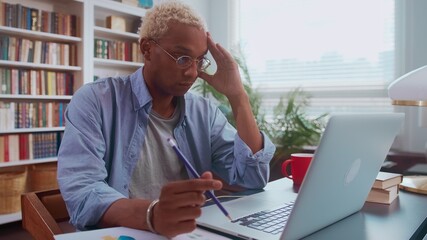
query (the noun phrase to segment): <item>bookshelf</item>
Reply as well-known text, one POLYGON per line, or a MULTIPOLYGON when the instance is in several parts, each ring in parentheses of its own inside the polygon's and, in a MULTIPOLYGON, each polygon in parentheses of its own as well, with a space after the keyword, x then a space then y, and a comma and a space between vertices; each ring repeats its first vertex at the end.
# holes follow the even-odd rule
POLYGON ((118 2, 109 0, 93 0, 91 1, 85 1, 85 5, 86 17, 92 21, 85 22, 84 35, 84 44, 89 47, 85 49, 85 65, 93 66, 84 72, 84 79, 93 80, 95 76, 100 78, 110 76, 117 76, 129 74, 143 65, 139 50, 137 28, 141 22, 141 18, 145 15, 146 10, 142 8, 136 7, 118 2), (126 61, 118 59, 117 54, 113 54, 112 43, 120 43, 134 43, 132 51, 137 57, 134 54, 134 59, 126 61), (124 31, 107 28, 107 17, 114 16, 122 18, 126 22, 124 31), (95 56, 97 49, 95 41, 97 39, 109 42, 109 56, 105 58, 95 56))
MULTIPOLYGON (((13 135, 16 141, 11 141, 14 145, 19 142, 16 136, 24 136, 22 141, 27 148, 25 155, 20 149, 13 154, 19 159, 6 159, 4 151, 0 148, 0 172, 6 171, 13 168, 57 161, 56 153, 45 156, 41 155, 35 156, 35 151, 28 151, 28 145, 35 144, 35 136, 44 135, 55 136, 55 151, 59 147, 60 139, 66 126, 61 113, 72 98, 72 94, 84 84, 94 81, 95 76, 102 77, 124 75, 131 73, 143 65, 139 52, 137 28, 146 10, 135 6, 127 5, 117 1, 104 0, 0 0, 0 4, 18 5, 21 13, 21 21, 13 14, 15 25, 11 26, 5 18, 0 23, 0 144, 13 135), (126 58, 115 57, 111 49, 105 50, 107 54, 102 58, 95 56, 95 39, 126 45, 127 53, 126 58), (62 19, 69 19, 72 23, 61 20, 61 32, 57 26, 54 31, 47 31, 43 25, 42 11, 52 13, 50 24, 58 15, 62 19), (108 28, 106 20, 110 16, 116 16, 124 19, 126 27, 125 31, 108 28), (15 55, 11 57, 2 55, 5 51, 4 46, 9 50, 9 44, 13 41, 19 42, 22 48, 15 48, 15 55), (36 9, 38 16, 35 21, 28 16, 32 9, 36 9), (54 47, 40 48, 45 43, 54 43, 54 47), (27 42, 30 47, 26 49, 21 42, 27 42), (47 80, 48 74, 55 75, 52 79, 47 80), (16 26, 16 21, 21 22, 21 27, 16 26), (45 109, 46 107, 46 119, 43 118, 45 109), (39 51, 36 58, 36 47, 39 51), (41 57, 45 53, 50 56, 41 57)), ((21 212, 7 214, 0 214, 0 224, 12 222, 21 220, 21 212)), ((4 8, 0 8, 0 17, 7 17, 11 14, 5 14, 4 8)))

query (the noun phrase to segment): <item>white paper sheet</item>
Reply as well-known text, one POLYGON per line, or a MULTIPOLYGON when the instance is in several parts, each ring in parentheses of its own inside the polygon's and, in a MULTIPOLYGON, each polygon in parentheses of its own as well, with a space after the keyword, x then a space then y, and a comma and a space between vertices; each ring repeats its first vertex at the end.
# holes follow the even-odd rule
MULTIPOLYGON (((142 240, 146 239, 153 240, 168 240, 165 237, 151 233, 151 232, 139 230, 123 227, 116 227, 112 228, 108 228, 89 231, 84 231, 69 233, 65 234, 55 235, 55 240, 77 240, 75 239, 84 240, 142 240)), ((190 233, 184 234, 179 235, 173 238, 173 240, 225 240, 230 239, 222 236, 221 236, 199 228, 196 229, 196 230, 190 233)))

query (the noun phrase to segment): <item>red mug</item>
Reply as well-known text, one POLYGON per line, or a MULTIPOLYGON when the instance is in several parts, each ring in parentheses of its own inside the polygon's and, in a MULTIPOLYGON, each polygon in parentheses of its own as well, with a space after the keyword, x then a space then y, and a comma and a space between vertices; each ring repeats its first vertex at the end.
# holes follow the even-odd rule
POLYGON ((293 153, 295 154, 291 154, 291 158, 286 160, 282 163, 282 172, 283 176, 293 180, 294 184, 298 184, 297 185, 301 184, 304 178, 311 161, 313 157, 313 154, 305 153, 293 153), (287 168, 290 163, 290 167, 291 171, 291 175, 289 175, 287 168))

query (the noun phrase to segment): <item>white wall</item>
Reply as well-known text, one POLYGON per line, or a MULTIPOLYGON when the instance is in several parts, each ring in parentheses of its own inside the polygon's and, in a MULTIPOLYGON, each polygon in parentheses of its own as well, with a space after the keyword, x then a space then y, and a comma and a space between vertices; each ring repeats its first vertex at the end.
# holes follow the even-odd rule
MULTIPOLYGON (((188 4, 204 18, 207 24, 208 29, 215 41, 221 44, 225 48, 229 49, 231 45, 230 40, 231 24, 229 24, 230 13, 229 6, 232 1, 226 0, 180 0, 184 3, 188 4)), ((154 3, 160 3, 166 0, 155 0, 154 3)))
POLYGON ((398 54, 397 55, 397 65, 396 78, 402 75, 427 64, 427 29, 425 23, 427 23, 427 14, 424 12, 427 8, 427 1, 423 0, 419 0, 401 1, 397 0, 396 5, 402 10, 397 12, 397 23, 398 25, 396 35, 397 39, 396 41, 398 54))
POLYGON ((210 1, 208 0, 209 4, 209 9, 210 13, 209 18, 209 30, 214 38, 214 40, 218 42, 223 46, 229 50, 231 46, 230 40, 233 33, 234 29, 229 19, 232 19, 230 5, 234 1, 224 0, 220 0, 210 1))
POLYGON ((231 45, 230 42, 230 33, 232 30, 231 24, 229 22, 231 12, 229 8, 230 0, 181 0, 188 4, 196 10, 206 21, 208 26, 208 30, 211 34, 215 41, 219 43, 226 48, 229 49, 231 45))

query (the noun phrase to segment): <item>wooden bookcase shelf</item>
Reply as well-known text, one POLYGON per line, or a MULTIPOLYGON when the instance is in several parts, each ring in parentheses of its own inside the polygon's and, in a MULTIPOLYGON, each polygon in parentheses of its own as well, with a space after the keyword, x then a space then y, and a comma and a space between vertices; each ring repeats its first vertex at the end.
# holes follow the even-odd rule
POLYGON ((57 158, 55 157, 52 157, 48 158, 32 159, 22 160, 14 162, 0 163, 0 167, 6 167, 21 166, 34 164, 38 164, 52 162, 56 162, 57 160, 57 158))
POLYGON ((7 99, 19 101, 20 100, 67 100, 67 101, 71 100, 72 96, 68 95, 54 95, 56 96, 48 95, 33 95, 13 94, 0 94, 0 100, 5 100, 7 99))
POLYGON ((1 32, 6 35, 11 35, 29 38, 35 38, 41 40, 55 41, 62 42, 81 42, 82 39, 79 37, 69 36, 58 34, 35 31, 30 30, 4 26, 0 26, 0 32, 1 32))
POLYGON ((64 71, 81 71, 83 67, 77 66, 67 66, 61 65, 45 64, 41 63, 35 64, 37 63, 23 62, 7 60, 0 60, 0 67, 5 66, 3 67, 20 68, 41 69, 47 70, 64 71))
POLYGON ((135 33, 132 33, 114 30, 108 29, 109 28, 95 26, 94 29, 95 34, 97 37, 104 38, 113 38, 124 39, 128 39, 132 41, 136 41, 139 39, 139 35, 135 33))
MULTIPOLYGON (((0 55, 0 70, 15 70, 19 72, 32 71, 46 72, 46 71, 71 74, 73 80, 72 87, 73 92, 77 91, 81 86, 94 80, 94 76, 103 77, 129 74, 144 65, 140 62, 124 61, 105 58, 96 58, 94 53, 95 45, 95 39, 104 39, 108 41, 128 42, 137 43, 139 38, 135 25, 140 23, 141 19, 145 14, 146 10, 141 8, 128 5, 112 0, 0 0, 0 4, 19 5, 19 8, 37 9, 40 15, 42 11, 73 15, 77 18, 75 36, 39 31, 40 29, 31 30, 13 27, 4 21, 0 26, 0 37, 29 40, 35 46, 36 41, 66 44, 75 49, 76 53, 72 62, 70 57, 69 65, 63 65, 29 62, 8 58, 0 55), (106 21, 107 16, 117 16, 126 20, 126 32, 120 31, 107 28, 106 21)), ((45 95, 23 94, 12 94, 3 89, 11 90, 12 84, 16 86, 18 79, 10 77, 7 84, 4 76, 0 76, 0 110, 5 107, 11 109, 10 104, 29 103, 68 103, 73 95, 45 95)), ((5 128, 0 125, 0 140, 4 136, 38 134, 54 134, 60 137, 64 130, 65 126, 18 128, 5 128)), ((15 160, 6 162, 0 151, 0 172, 6 171, 15 167, 28 166, 45 163, 56 162, 57 156, 15 160)), ((21 212, 9 214, 0 214, 0 224, 21 220, 21 212)), ((31 78, 29 84, 31 89, 34 82, 31 78)), ((35 22, 41 23, 41 17, 35 22)), ((4 12, 0 12, 0 16, 3 17, 4 12)))
POLYGON ((105 59, 95 58, 94 61, 94 65, 97 66, 101 67, 105 67, 109 68, 110 67, 114 67, 122 69, 128 69, 130 68, 135 70, 143 65, 142 63, 133 62, 116 60, 110 59, 105 59))

